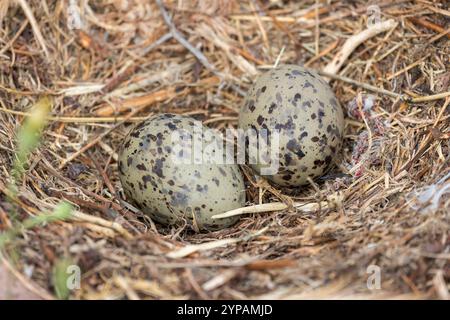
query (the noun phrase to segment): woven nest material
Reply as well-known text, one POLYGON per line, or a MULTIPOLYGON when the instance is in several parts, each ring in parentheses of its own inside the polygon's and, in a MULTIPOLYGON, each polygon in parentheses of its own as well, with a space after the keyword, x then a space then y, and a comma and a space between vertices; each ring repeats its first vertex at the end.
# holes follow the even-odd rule
POLYGON ((389 298, 449 298, 450 264, 449 86, 450 80, 450 11, 442 1, 382 1, 372 8, 364 1, 164 1, 45 1, 1 1, 0 10, 0 229, 4 234, 18 222, 52 210, 63 198, 75 207, 72 218, 21 229, 1 250, 0 279, 11 275, 19 289, 47 299, 59 297, 54 275, 63 260, 81 268, 80 286, 69 291, 68 298, 79 299, 208 299, 389 298), (258 75, 278 62, 303 65, 330 73, 328 79, 346 114, 345 140, 342 158, 328 175, 299 190, 283 190, 255 178, 245 166, 248 205, 279 202, 288 204, 281 210, 242 214, 240 222, 229 229, 208 233, 197 233, 187 226, 167 228, 154 223, 126 202, 118 179, 117 152, 120 142, 135 123, 159 112, 187 114, 217 129, 236 128, 238 112, 246 92, 258 75), (52 97, 52 112, 38 147, 28 158, 28 167, 17 186, 18 194, 14 201, 7 196, 17 145, 16 135, 27 114, 42 95, 52 97), (343 51, 347 40, 369 28, 373 19, 393 20, 392 28, 366 37, 337 68, 327 69, 343 51), (306 207, 291 205, 302 202, 306 207))

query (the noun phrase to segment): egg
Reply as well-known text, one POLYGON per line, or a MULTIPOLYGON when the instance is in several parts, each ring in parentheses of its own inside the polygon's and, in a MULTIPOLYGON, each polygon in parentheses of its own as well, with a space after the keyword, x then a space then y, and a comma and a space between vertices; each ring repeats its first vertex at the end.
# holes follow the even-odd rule
POLYGON ((205 155, 222 151, 211 147, 198 148, 198 143, 205 142, 205 134, 209 129, 200 122, 188 116, 169 114, 160 114, 150 118, 136 126, 125 138, 119 153, 118 166, 119 176, 126 198, 143 212, 159 223, 166 225, 182 224, 184 220, 192 226, 194 230, 216 230, 230 226, 236 222, 239 218, 211 219, 213 215, 245 206, 245 189, 243 177, 237 164, 224 164, 219 161, 214 162, 205 155))
MULTIPOLYGON (((296 65, 283 65, 268 71, 260 76, 251 88, 239 113, 239 128, 245 131, 250 129, 258 132, 266 130, 270 139, 271 134, 278 133, 277 170, 264 176, 269 180, 281 186, 294 187, 308 183, 308 177, 314 179, 324 174, 330 167, 339 154, 343 141, 344 119, 342 108, 327 82, 315 72, 296 65)), ((263 168, 268 166, 267 162, 263 163, 260 156, 251 166, 257 173, 261 173, 263 168)))

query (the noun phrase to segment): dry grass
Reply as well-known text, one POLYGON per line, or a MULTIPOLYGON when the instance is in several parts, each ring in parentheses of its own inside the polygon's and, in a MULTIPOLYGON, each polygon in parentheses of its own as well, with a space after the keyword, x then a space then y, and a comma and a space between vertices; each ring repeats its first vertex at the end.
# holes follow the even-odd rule
POLYGON ((234 299, 257 298, 448 298, 450 273, 449 198, 444 189, 449 186, 449 104, 450 10, 440 1, 380 1, 381 19, 397 21, 396 27, 370 38, 357 47, 330 81, 347 114, 345 145, 340 165, 330 174, 311 185, 291 192, 268 185, 247 174, 247 205, 284 201, 289 209, 263 213, 245 214, 236 226, 215 233, 197 234, 187 228, 163 228, 134 210, 124 201, 117 175, 116 150, 133 123, 158 112, 187 113, 215 128, 234 128, 243 95, 259 72, 272 66, 279 56, 281 63, 305 64, 320 71, 338 55, 346 39, 367 29, 366 1, 206 1, 164 1, 175 29, 170 29, 155 1, 90 1, 82 10, 84 31, 68 29, 66 1, 46 0, 32 3, 26 16, 21 2, 9 1, 9 9, 0 8, 0 15, 4 15, 0 36, 0 231, 12 227, 12 205, 6 197, 14 156, 16 131, 30 107, 44 94, 53 97, 53 109, 40 148, 31 155, 28 169, 18 190, 19 221, 53 208, 63 198, 77 207, 74 219, 25 230, 3 249, 23 277, 19 277, 44 298, 56 295, 51 276, 56 262, 68 258, 83 269, 81 289, 70 292, 72 298, 223 298, 234 299), (367 290, 368 265, 381 267, 381 290, 367 290), (442 193, 432 204, 421 192, 434 188, 442 193), (313 210, 291 207, 292 202, 308 203, 313 210), (373 102, 372 109, 360 111, 373 102))

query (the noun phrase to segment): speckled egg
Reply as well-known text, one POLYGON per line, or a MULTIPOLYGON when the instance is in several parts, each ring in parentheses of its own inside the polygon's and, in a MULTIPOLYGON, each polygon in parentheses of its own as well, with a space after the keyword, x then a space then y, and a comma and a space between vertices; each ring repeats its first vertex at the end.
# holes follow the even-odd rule
MULTIPOLYGON (((283 65, 268 71, 259 77, 249 92, 240 111, 239 118, 239 127, 246 130, 251 129, 259 132, 262 128, 268 132, 270 141, 270 133, 277 132, 279 136, 279 163, 277 172, 265 177, 279 185, 289 187, 299 186, 307 183, 308 176, 313 179, 324 174, 338 154, 343 143, 344 118, 342 109, 328 83, 316 73, 296 65, 283 65)), ((262 163, 258 160, 250 165, 260 174, 263 167, 262 163)))
POLYGON ((225 164, 213 161, 206 156, 217 151, 210 147, 198 148, 199 144, 205 141, 204 133, 208 128, 198 121, 190 117, 170 114, 161 114, 152 117, 136 126, 126 137, 119 153, 119 159, 118 166, 120 179, 127 199, 146 214, 156 221, 165 225, 181 224, 184 220, 196 230, 217 230, 234 224, 238 218, 234 217, 223 219, 212 219, 211 216, 244 206, 245 202, 245 188, 243 178, 239 168, 236 164, 225 164))

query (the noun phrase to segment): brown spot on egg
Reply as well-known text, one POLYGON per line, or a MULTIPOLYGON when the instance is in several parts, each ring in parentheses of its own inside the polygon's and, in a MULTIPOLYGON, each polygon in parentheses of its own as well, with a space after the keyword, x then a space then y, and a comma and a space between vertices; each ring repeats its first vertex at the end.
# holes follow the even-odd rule
POLYGON ((138 170, 145 171, 147 170, 144 164, 142 162, 140 165, 139 163, 136 167, 138 170))
POLYGON ((261 124, 262 126, 262 124, 264 121, 264 116, 263 118, 261 115, 259 117, 258 115, 257 122, 260 126, 261 124))

